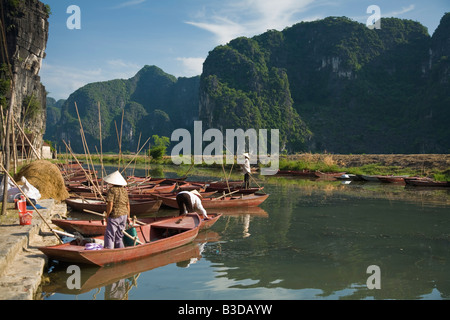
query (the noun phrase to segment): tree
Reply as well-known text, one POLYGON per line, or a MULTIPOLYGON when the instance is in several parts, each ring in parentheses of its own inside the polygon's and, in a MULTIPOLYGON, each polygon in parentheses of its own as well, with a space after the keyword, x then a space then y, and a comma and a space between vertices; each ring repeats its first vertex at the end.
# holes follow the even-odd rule
POLYGON ((170 139, 167 137, 163 136, 159 137, 158 135, 154 135, 152 136, 153 142, 153 147, 149 150, 150 155, 153 159, 158 161, 161 160, 166 153, 166 150, 170 143, 170 139))

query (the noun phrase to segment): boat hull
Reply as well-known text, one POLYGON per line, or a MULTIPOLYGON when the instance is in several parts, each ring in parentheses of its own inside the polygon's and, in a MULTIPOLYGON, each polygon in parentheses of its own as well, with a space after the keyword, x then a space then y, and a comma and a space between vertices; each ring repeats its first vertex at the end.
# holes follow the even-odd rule
MULTIPOLYGON (((205 209, 220 208, 241 207, 258 206, 266 200, 270 196, 267 194, 255 194, 241 197, 225 197, 216 201, 214 198, 206 199, 202 199, 202 204, 205 209)), ((172 208, 178 209, 178 204, 175 197, 167 198, 169 197, 160 197, 164 204, 172 208)))
MULTIPOLYGON (((96 236, 103 235, 106 230, 106 224, 101 220, 75 220, 57 219, 53 219, 51 222, 67 232, 72 233, 77 232, 85 236, 96 236)), ((204 230, 212 227, 212 225, 223 215, 220 213, 209 213, 210 220, 201 219, 200 230, 204 230)), ((173 219, 175 216, 164 216, 160 217, 147 217, 138 219, 139 222, 147 224, 168 219, 173 219)))
MULTIPOLYGON (((44 253, 48 258, 66 262, 101 266, 134 260, 182 246, 193 241, 199 232, 200 224, 200 219, 197 214, 193 213, 185 216, 178 223, 179 217, 157 222, 136 228, 140 240, 144 244, 122 248, 95 250, 86 250, 84 245, 76 245, 76 240, 69 243, 46 247, 37 248, 44 253), (170 230, 176 233, 165 238, 156 238, 163 234, 161 230, 170 230), (155 237, 156 231, 161 232, 155 237)), ((102 240, 103 236, 94 239, 102 240)))
MULTIPOLYGON (((100 200, 96 200, 76 198, 70 198, 65 200, 67 205, 74 210, 82 212, 86 210, 102 213, 106 211, 106 202, 100 200)), ((150 200, 148 201, 130 201, 130 213, 133 217, 133 215, 139 215, 157 212, 162 204, 162 200, 150 200)))

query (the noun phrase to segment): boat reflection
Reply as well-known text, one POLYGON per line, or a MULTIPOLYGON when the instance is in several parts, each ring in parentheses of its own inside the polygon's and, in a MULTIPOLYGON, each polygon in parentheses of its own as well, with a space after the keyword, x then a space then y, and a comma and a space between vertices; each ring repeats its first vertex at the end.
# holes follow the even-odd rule
MULTIPOLYGON (((140 273, 175 263, 180 267, 186 267, 200 259, 204 246, 207 242, 199 242, 200 238, 193 242, 178 248, 133 261, 125 263, 102 267, 81 267, 81 277, 79 289, 69 289, 67 285, 68 281, 70 282, 71 273, 66 273, 64 269, 50 275, 51 281, 46 285, 41 286, 44 293, 60 293, 64 294, 77 295, 105 287, 105 299, 110 299, 125 298, 133 286, 135 286, 140 273)), ((202 236, 206 239, 210 239, 215 242, 218 236, 211 232, 205 232, 202 236)), ((58 269, 63 269, 69 264, 65 264, 58 267, 58 269)))

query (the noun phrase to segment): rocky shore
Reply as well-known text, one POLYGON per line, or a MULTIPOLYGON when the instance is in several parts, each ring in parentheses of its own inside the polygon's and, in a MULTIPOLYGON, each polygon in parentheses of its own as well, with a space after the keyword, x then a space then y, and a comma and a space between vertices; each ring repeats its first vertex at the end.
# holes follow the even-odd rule
MULTIPOLYGON (((39 299, 38 291, 41 283, 44 270, 47 261, 45 255, 40 252, 37 248, 39 246, 56 244, 57 240, 36 212, 33 212, 33 219, 31 225, 20 225, 18 215, 9 210, 8 217, 2 217, 0 228, 0 300, 32 300, 39 299)), ((49 222, 55 215, 65 216, 67 212, 67 208, 65 203, 56 203, 52 198, 38 201, 39 205, 46 209, 39 209, 40 214, 49 222)))

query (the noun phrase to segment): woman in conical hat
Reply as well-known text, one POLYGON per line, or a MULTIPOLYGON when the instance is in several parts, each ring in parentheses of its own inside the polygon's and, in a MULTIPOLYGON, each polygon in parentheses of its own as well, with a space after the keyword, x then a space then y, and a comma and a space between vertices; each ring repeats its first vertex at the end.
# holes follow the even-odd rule
POLYGON ((123 177, 119 171, 116 171, 110 174, 105 177, 104 176, 104 181, 110 184, 115 185, 122 186, 126 186, 127 184, 127 182, 123 177))
POLYGON ((130 207, 127 189, 124 187, 128 184, 119 171, 115 171, 104 178, 104 181, 112 185, 109 189, 106 198, 107 206, 106 210, 107 226, 104 238, 104 247, 109 249, 114 248, 120 248, 124 247, 123 240, 123 231, 126 227, 127 221, 131 224, 130 213, 130 207))

